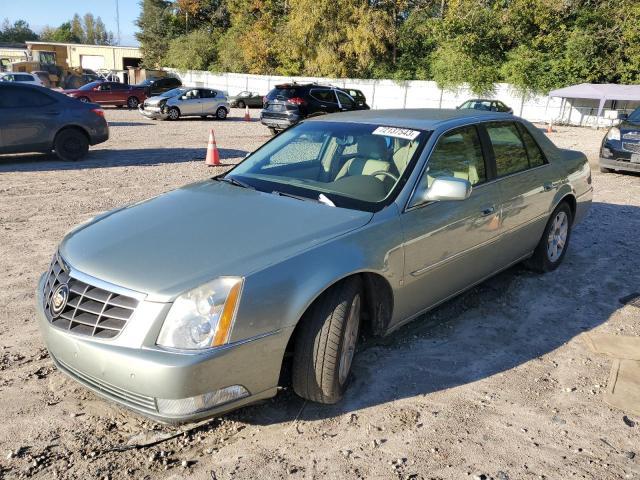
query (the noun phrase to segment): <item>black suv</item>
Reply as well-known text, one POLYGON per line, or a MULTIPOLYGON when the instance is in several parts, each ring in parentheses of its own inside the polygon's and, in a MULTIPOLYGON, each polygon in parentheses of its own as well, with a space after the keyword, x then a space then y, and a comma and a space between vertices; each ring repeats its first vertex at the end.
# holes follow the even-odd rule
POLYGON ((183 86, 179 78, 172 77, 166 77, 162 78, 155 78, 147 79, 136 86, 139 86, 145 88, 145 92, 148 97, 156 96, 160 94, 175 88, 183 86))
POLYGON ((260 115, 261 123, 267 126, 273 134, 297 123, 304 118, 317 115, 344 111, 369 109, 364 96, 359 90, 347 89, 341 89, 331 86, 315 84, 293 84, 278 85, 268 93, 264 99, 263 109, 260 115), (348 92, 357 92, 357 97, 351 96, 348 92))

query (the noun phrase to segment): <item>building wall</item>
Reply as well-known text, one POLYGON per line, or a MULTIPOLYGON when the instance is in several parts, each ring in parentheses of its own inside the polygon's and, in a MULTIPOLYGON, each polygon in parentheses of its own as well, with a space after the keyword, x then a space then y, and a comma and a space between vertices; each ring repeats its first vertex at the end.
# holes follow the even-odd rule
POLYGON ((111 70, 124 70, 123 58, 141 58, 141 52, 139 48, 131 47, 120 47, 118 48, 102 46, 80 45, 69 45, 69 54, 70 52, 69 61, 70 67, 82 67, 81 60, 83 56, 104 57, 103 68, 111 70))
POLYGON ((13 61, 14 60, 18 60, 22 61, 27 59, 25 55, 27 49, 11 48, 0 48, 0 58, 8 58, 13 61))

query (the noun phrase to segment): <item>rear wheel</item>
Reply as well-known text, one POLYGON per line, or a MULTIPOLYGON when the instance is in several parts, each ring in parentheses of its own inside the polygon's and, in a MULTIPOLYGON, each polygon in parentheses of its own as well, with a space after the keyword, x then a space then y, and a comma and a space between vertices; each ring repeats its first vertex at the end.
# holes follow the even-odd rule
POLYGON ((237 102, 237 107, 239 108, 244 109, 246 105, 244 101, 241 100, 237 102))
POLYGON ((127 99, 127 104, 128 108, 133 109, 137 108, 139 104, 139 102, 138 98, 132 96, 127 99))
POLYGON ((82 96, 84 97, 79 97, 78 100, 84 103, 89 103, 90 101, 91 100, 87 97, 82 96))
POLYGON ((226 119, 227 115, 227 110, 223 107, 221 107, 217 109, 216 113, 216 117, 217 119, 222 120, 226 119))
POLYGON ((568 249, 571 232, 571 228, 573 217, 570 207, 566 202, 562 202, 553 212, 546 226, 542 237, 531 258, 524 263, 533 270, 543 273, 555 270, 561 263, 568 249))
POLYGON ((362 304, 362 284, 359 277, 352 277, 332 287, 319 297, 301 319, 301 326, 298 330, 295 345, 292 377, 293 389, 300 397, 316 402, 330 404, 338 402, 342 397, 347 386, 359 332, 362 304))
POLYGON ((81 131, 74 129, 69 129, 59 132, 57 135, 54 142, 54 151, 59 158, 64 161, 76 161, 84 157, 87 153, 89 148, 89 144, 87 136, 81 131))
POLYGON ((169 120, 178 120, 180 117, 180 111, 175 107, 170 107, 167 113, 169 120))

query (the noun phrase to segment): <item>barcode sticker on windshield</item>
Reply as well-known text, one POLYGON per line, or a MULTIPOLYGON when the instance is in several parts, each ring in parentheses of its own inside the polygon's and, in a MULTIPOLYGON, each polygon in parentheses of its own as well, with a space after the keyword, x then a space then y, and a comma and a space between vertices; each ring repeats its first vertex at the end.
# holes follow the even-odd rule
POLYGON ((414 130, 402 128, 394 127, 378 126, 372 133, 376 135, 390 136, 410 140, 415 140, 419 136, 420 132, 414 130))

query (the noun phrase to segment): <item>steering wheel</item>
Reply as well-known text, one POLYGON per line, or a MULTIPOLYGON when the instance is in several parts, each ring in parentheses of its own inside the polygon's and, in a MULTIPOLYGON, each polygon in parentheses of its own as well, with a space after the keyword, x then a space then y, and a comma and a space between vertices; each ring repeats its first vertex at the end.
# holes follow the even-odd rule
POLYGON ((390 178, 395 182, 399 181, 398 180, 398 177, 387 171, 379 170, 380 171, 376 171, 370 174, 370 176, 374 176, 381 175, 386 176, 390 178))

